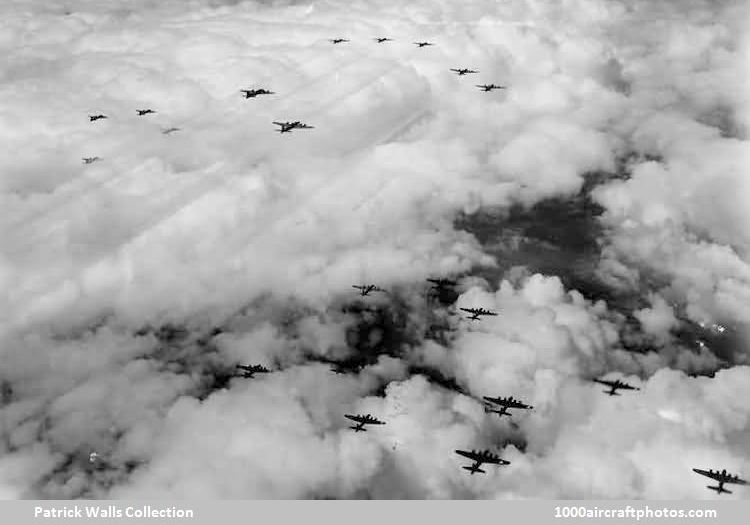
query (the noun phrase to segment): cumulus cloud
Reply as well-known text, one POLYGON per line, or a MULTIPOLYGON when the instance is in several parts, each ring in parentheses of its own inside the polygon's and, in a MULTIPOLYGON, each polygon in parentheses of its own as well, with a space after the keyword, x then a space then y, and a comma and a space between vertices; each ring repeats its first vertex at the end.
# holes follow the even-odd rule
MULTIPOLYGON (((750 289, 748 192, 747 7, 740 0, 508 2, 224 2, 209 0, 122 3, 71 0, 62 7, 4 2, 0 48, 6 58, 0 70, 0 194, 2 241, 0 266, 0 498, 16 498, 679 498, 713 498, 690 468, 724 468, 748 478, 750 289), (512 464, 469 477, 454 449, 495 450, 512 464), (502 419, 483 410, 482 395, 518 397, 535 407, 502 419), (370 413, 387 423, 364 433, 351 432, 344 413, 370 413), (641 390, 607 397, 591 378, 625 379, 641 390), (274 132, 274 120, 302 120, 316 128, 282 135, 274 132), (426 277, 455 277, 455 291, 429 288, 426 277), (500 313, 471 322, 459 309, 480 307, 500 313), (276 94, 244 100, 239 89, 263 86, 276 94), (261 364, 271 371, 241 378, 240 364, 261 364), (370 283, 385 289, 361 297, 351 286, 370 283), (478 69, 470 78, 454 76, 452 66, 478 69), (506 90, 480 92, 475 83, 506 85, 506 90), (420 50, 417 39, 437 44, 420 50)), ((726 498, 748 498, 742 488, 726 498)))

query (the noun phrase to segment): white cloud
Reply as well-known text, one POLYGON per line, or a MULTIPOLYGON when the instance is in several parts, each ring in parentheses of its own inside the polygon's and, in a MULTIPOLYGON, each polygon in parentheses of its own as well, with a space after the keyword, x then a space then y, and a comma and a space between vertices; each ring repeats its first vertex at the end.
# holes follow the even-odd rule
POLYGON ((72 0, 63 7, 12 2, 1 5, 0 175, 0 287, 5 291, 0 308, 0 497, 433 498, 712 498, 690 467, 720 468, 748 476, 746 343, 750 334, 750 217, 747 210, 748 117, 744 2, 505 2, 273 2, 100 2, 72 0), (527 260, 497 261, 490 247, 454 225, 455 214, 491 210, 499 218, 485 227, 503 232, 511 208, 577 195, 589 174, 609 175, 590 194, 603 211, 596 255, 580 263, 606 292, 606 301, 586 287, 574 290, 568 275, 541 275, 527 260), (425 277, 479 273, 460 280, 457 307, 488 307, 501 315, 471 322, 429 297, 425 277), (513 463, 479 476, 466 476, 455 448, 491 448, 513 463), (482 410, 481 395, 521 397, 536 408, 501 420, 482 410), (610 398, 588 379, 604 375, 632 382, 642 390, 610 398), (369 412, 387 423, 366 433, 351 433, 343 413, 369 412), (228 376, 236 363, 263 364, 275 371, 247 379, 228 376), (275 134, 272 120, 304 120, 316 129, 275 134), (360 298, 350 285, 373 282, 388 292, 360 298), (239 89, 264 86, 277 94, 244 100, 239 89), (457 78, 451 67, 476 67, 480 74, 457 78), (327 361, 340 361, 353 372, 334 375, 327 361), (487 81, 509 89, 485 93, 474 86, 487 81), (711 372, 724 366, 714 377, 690 378, 684 372, 711 372), (335 47, 326 40, 339 35, 352 41, 335 47), (437 44, 420 50, 412 42, 423 38, 437 44), (371 38, 383 35, 396 40, 378 45, 371 38), (157 113, 139 117, 134 110, 149 107, 157 113), (96 112, 109 118, 89 123, 96 112))

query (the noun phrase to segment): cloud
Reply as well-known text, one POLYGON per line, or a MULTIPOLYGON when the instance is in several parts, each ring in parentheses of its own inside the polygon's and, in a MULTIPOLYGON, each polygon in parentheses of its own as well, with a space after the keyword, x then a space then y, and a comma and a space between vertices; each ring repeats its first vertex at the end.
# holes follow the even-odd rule
POLYGON ((0 128, 1 286, 5 292, 0 307, 0 497, 11 498, 554 498, 713 498, 689 468, 721 468, 750 476, 746 445, 750 283, 746 169, 748 163, 747 42, 744 2, 633 2, 577 0, 558 5, 530 2, 325 3, 184 1, 122 3, 73 0, 64 6, 3 4, 0 128), (492 449, 512 464, 469 477, 454 449, 492 449), (484 411, 481 397, 516 396, 535 406, 505 419, 484 411), (642 389, 619 397, 604 396, 591 378, 623 379, 642 389), (387 423, 364 433, 351 432, 344 413, 370 413, 387 423), (424 279, 437 275, 458 278, 455 294, 431 290, 424 279), (275 134, 273 120, 307 121, 314 129, 275 134), (500 313, 477 322, 463 318, 459 307, 484 307, 500 313), (262 364, 272 373, 237 378, 237 364, 262 364), (266 87, 276 94, 244 100, 240 88, 266 87), (386 289, 361 298, 350 286, 369 282, 386 289), (471 78, 455 76, 452 66, 478 69, 471 78), (506 85, 508 89, 481 93, 474 84, 506 85), (411 43, 423 38, 437 45, 419 49, 411 43), (374 36, 391 36, 395 41, 376 45, 374 36), (333 36, 352 40, 333 47, 333 36))

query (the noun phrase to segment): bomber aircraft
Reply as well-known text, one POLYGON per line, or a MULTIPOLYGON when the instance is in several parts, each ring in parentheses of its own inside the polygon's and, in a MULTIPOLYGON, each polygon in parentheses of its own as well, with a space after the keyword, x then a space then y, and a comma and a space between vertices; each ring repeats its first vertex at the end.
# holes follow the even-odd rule
POLYGON ((243 378, 253 378, 256 373, 268 373, 271 371, 265 367, 261 365, 237 365, 237 368, 243 370, 243 378))
POLYGON ((500 397, 494 398, 485 396, 483 398, 486 403, 485 411, 495 413, 501 417, 504 415, 511 416, 511 414, 507 411, 512 408, 521 409, 533 409, 533 406, 525 404, 513 398, 512 396, 504 398, 500 397), (491 406, 496 405, 501 407, 499 410, 491 406))
POLYGON ((484 463, 501 465, 507 465, 511 462, 502 459, 497 455, 488 450, 480 451, 470 450, 472 451, 455 450, 456 453, 469 459, 475 462, 470 466, 463 466, 462 468, 469 471, 472 475, 478 472, 481 473, 487 473, 479 467, 484 463))
POLYGON ((151 109, 136 109, 138 116, 143 116, 149 114, 155 113, 157 112, 151 109))
POLYGON ((726 469, 724 469, 720 472, 711 470, 706 471, 701 469, 693 468, 692 470, 697 473, 710 478, 718 482, 718 486, 713 486, 711 485, 707 486, 708 489, 716 491, 717 494, 726 493, 731 494, 732 492, 723 488, 724 483, 731 484, 746 485, 747 481, 740 479, 738 475, 733 476, 727 473, 726 469))
POLYGON ((424 41, 426 42, 414 42, 415 46, 416 45, 420 48, 427 46, 434 46, 435 44, 428 42, 424 41))
POLYGON ((280 126, 280 129, 276 130, 281 133, 285 133, 290 132, 295 129, 312 129, 315 127, 299 122, 301 121, 285 122, 278 122, 274 121, 273 124, 280 126))
POLYGON ((393 39, 385 37, 379 37, 374 39, 377 43, 381 43, 389 41, 392 41, 393 39))
POLYGON ((428 278, 427 281, 433 283, 435 288, 445 288, 452 287, 457 285, 457 281, 452 280, 448 279, 438 278, 440 279, 434 279, 428 278))
POLYGON ((346 418, 356 422, 358 424, 355 426, 350 426, 356 432, 362 431, 366 431, 365 425, 384 425, 385 422, 380 421, 369 414, 364 415, 356 414, 358 415, 345 414, 346 418))
POLYGON ((385 290, 375 285, 371 284, 367 284, 363 285, 352 285, 353 288, 360 290, 360 296, 367 296, 371 292, 376 291, 380 292, 384 292, 385 290))
POLYGON ((620 395, 615 391, 619 389, 630 390, 640 390, 640 389, 618 380, 612 381, 607 380, 593 379, 593 381, 607 386, 611 388, 611 390, 603 392, 611 396, 616 395, 620 395))
POLYGON ((485 84, 481 85, 477 85, 476 87, 479 87, 482 91, 487 92, 497 89, 506 89, 506 87, 493 84, 485 84))
POLYGON ((239 91, 244 93, 246 99, 253 98, 257 97, 259 95, 263 95, 274 94, 276 93, 265 89, 244 89, 239 91))
POLYGON ((497 316, 498 314, 494 312, 481 308, 460 308, 460 310, 473 314, 467 318, 471 320, 479 320, 479 317, 484 315, 489 316, 497 316))
POLYGON ((90 122, 93 122, 97 120, 103 119, 107 119, 108 118, 106 115, 100 114, 96 114, 98 115, 89 115, 90 122))
POLYGON ((451 68, 450 70, 455 72, 459 75, 457 76, 462 76, 468 74, 479 73, 477 72, 479 71, 462 68, 463 69, 457 69, 451 68))

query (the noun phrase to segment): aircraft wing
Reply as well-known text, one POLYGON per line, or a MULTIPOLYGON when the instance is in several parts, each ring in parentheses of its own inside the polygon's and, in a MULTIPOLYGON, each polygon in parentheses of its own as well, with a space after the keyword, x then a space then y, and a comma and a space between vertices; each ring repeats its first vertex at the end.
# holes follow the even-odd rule
POLYGON ((346 418, 359 423, 362 422, 363 418, 362 417, 357 415, 345 414, 345 416, 346 418))
POLYGON ((722 481, 722 477, 720 473, 716 473, 707 471, 702 469, 693 468, 692 470, 697 473, 702 475, 713 479, 717 481, 722 481))
POLYGON ((465 451, 461 450, 455 450, 456 453, 471 460, 476 461, 484 462, 484 458, 483 458, 478 454, 474 452, 465 451))
POLYGON ((506 402, 508 407, 513 408, 526 409, 531 408, 531 406, 523 403, 518 400, 513 399, 506 402))
POLYGON ((502 459, 498 457, 499 458, 485 458, 481 461, 487 463, 501 465, 506 465, 510 464, 510 462, 506 460, 502 459))

